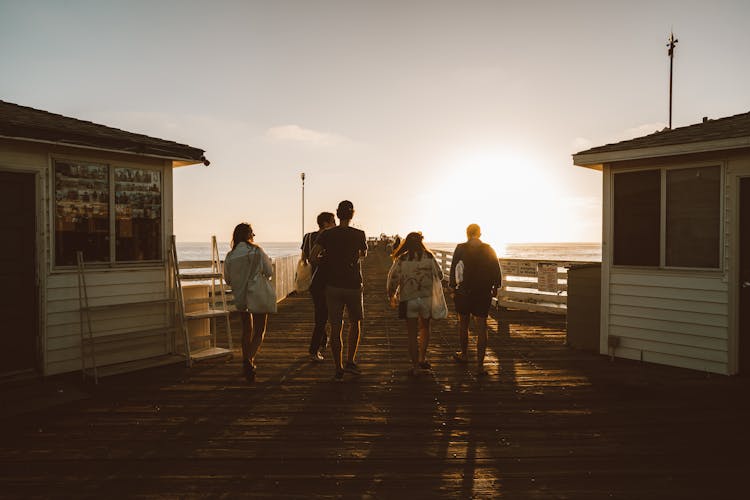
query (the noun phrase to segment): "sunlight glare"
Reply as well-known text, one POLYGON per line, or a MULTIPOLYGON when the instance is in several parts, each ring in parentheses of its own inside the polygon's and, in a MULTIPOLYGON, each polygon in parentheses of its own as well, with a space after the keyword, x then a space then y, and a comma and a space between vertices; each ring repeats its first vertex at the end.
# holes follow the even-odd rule
POLYGON ((545 219, 554 216, 554 189, 545 179, 541 169, 531 154, 514 152, 509 150, 480 150, 465 154, 459 154, 445 163, 435 180, 433 190, 435 198, 445 203, 431 205, 433 225, 426 228, 432 234, 435 241, 463 241, 465 237, 464 228, 471 223, 477 223, 482 227, 483 240, 491 244, 499 254, 507 242, 530 242, 544 240, 545 236, 538 231, 545 219))

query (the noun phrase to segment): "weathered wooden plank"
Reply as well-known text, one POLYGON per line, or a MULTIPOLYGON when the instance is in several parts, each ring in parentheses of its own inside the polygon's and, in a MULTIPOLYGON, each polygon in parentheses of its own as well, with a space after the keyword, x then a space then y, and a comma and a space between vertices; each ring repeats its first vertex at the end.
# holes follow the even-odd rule
POLYGON ((652 319, 663 320, 671 322, 678 322, 717 327, 728 327, 728 317, 725 315, 683 311, 665 310, 644 305, 640 306, 627 306, 614 304, 610 306, 610 315, 615 315, 631 317, 634 322, 640 321, 642 319, 652 319))
POLYGON ((698 276, 694 273, 688 273, 671 270, 665 270, 659 274, 652 271, 642 272, 632 269, 621 269, 615 268, 610 271, 610 285, 632 285, 645 287, 650 286, 661 288, 668 288, 725 292, 729 289, 727 283, 723 281, 723 273, 717 271, 698 276))
POLYGON ((725 303, 706 302, 697 300, 683 300, 666 298, 644 297, 626 295, 610 294, 610 304, 615 305, 638 307, 645 307, 651 309, 658 309, 671 312, 691 312, 708 315, 727 316, 728 312, 728 305, 725 303))
POLYGON ((614 325, 637 328, 648 330, 669 332, 690 335, 701 336, 709 338, 726 340, 728 337, 728 328, 721 326, 712 326, 708 325, 673 321, 655 318, 633 318, 632 316, 611 314, 610 319, 610 324, 614 325))

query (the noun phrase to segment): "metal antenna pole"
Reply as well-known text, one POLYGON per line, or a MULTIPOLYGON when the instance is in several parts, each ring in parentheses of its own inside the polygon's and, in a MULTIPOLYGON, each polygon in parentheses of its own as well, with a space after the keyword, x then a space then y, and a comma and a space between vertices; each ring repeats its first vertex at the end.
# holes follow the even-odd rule
POLYGON ((669 91, 669 129, 673 128, 672 127, 672 95, 673 73, 673 61, 674 53, 678 40, 674 38, 673 32, 671 32, 669 37, 667 46, 668 48, 668 55, 670 59, 670 68, 669 91))
POLYGON ((304 217, 305 210, 304 209, 304 194, 305 178, 305 174, 303 171, 300 176, 301 177, 302 187, 302 239, 304 239, 305 230, 304 217))

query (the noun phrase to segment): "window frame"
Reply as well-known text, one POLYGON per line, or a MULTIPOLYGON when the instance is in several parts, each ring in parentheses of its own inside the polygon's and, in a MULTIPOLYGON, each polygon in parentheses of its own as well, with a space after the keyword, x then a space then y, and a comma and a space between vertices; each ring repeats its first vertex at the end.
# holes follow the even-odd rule
POLYGON ((166 173, 164 167, 132 163, 127 161, 116 161, 93 157, 54 154, 49 156, 49 194, 50 198, 49 207, 50 219, 49 223, 50 231, 50 258, 52 271, 67 271, 76 269, 77 265, 59 265, 56 260, 57 255, 56 250, 57 241, 55 228, 56 220, 56 162, 71 163, 93 164, 108 168, 109 188, 109 198, 108 202, 109 218, 108 224, 109 230, 109 257, 107 261, 91 262, 85 262, 86 268, 98 269, 155 268, 159 268, 165 265, 167 255, 166 240, 166 223, 167 219, 165 203, 167 197, 165 192, 166 182, 166 173), (116 182, 114 172, 116 168, 154 171, 159 172, 161 205, 160 218, 161 257, 157 259, 134 261, 116 261, 116 201, 115 186, 116 182))
POLYGON ((726 201, 726 160, 713 161, 703 160, 677 164, 655 164, 646 166, 611 168, 610 199, 608 220, 610 225, 609 238, 612 243, 608 253, 612 269, 625 270, 633 269, 682 271, 723 272, 725 259, 724 252, 725 230, 725 222, 724 217, 726 201), (667 266, 666 261, 667 198, 667 172, 671 170, 681 170, 707 167, 719 167, 719 189, 718 246, 718 261, 716 267, 701 267, 667 266), (615 190, 616 176, 621 173, 626 173, 650 170, 658 170, 660 174, 659 259, 659 266, 615 264, 614 259, 614 236, 616 229, 614 225, 615 197, 615 190))

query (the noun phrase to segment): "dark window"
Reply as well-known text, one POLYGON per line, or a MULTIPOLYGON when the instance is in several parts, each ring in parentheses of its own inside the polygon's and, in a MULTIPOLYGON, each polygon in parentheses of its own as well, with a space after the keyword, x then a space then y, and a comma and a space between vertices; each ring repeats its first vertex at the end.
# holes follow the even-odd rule
POLYGON ((658 266, 660 261, 660 180, 661 174, 658 169, 614 174, 614 265, 658 266))
POLYGON ((109 167, 101 165, 57 161, 55 165, 55 259, 56 265, 76 265, 76 251, 82 250, 85 262, 106 262, 110 261, 109 242, 109 167))
POLYGON ((720 223, 720 187, 721 169, 717 166, 668 170, 666 174, 666 243, 665 254, 667 267, 694 267, 715 268, 719 267, 720 223))
POLYGON ((116 245, 116 261, 127 261, 159 260, 161 256, 161 211, 162 207, 161 178, 160 172, 146 169, 114 168, 115 180, 116 245))

